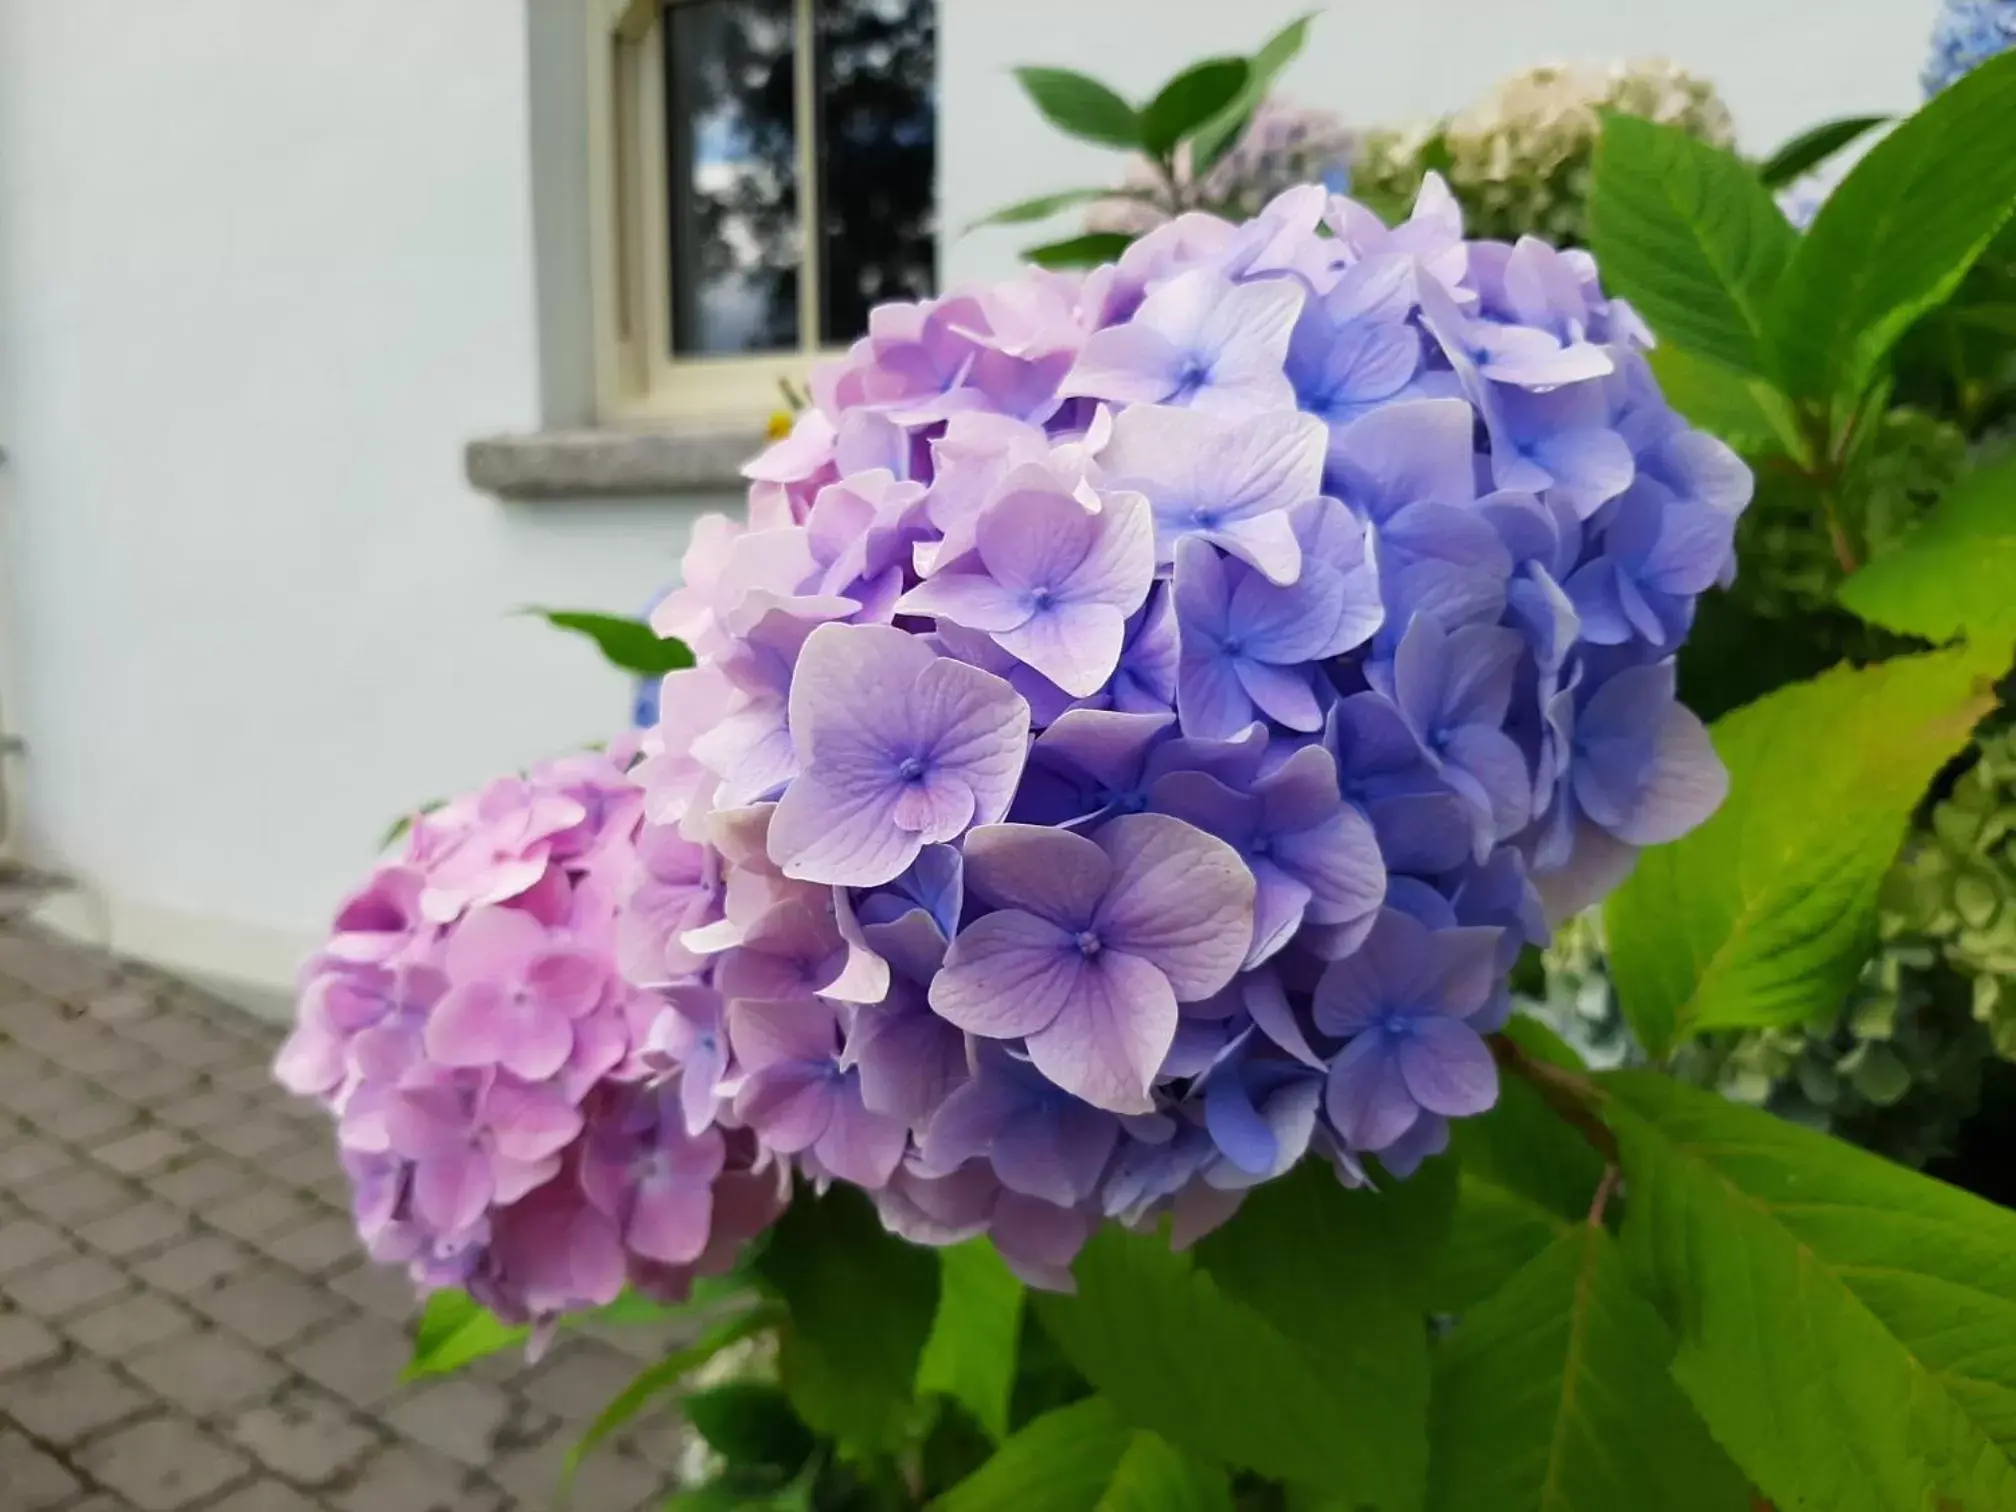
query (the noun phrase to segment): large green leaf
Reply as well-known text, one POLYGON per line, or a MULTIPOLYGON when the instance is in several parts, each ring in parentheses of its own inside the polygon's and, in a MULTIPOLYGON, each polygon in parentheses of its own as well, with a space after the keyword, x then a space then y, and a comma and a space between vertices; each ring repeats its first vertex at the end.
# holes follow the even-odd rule
POLYGON ((918 1395, 943 1394, 958 1402, 997 1443, 1007 1436, 1011 1399, 1015 1388, 1025 1289, 986 1239, 978 1239, 939 1251, 941 1277, 937 1310, 920 1361, 917 1380, 918 1395))
POLYGON ((965 229, 969 231, 990 225, 1021 224, 1046 219, 1066 209, 1095 201, 1115 198, 1148 197, 1140 194, 1132 194, 1123 187, 1106 186, 1071 189, 1047 194, 1011 204, 970 222, 965 229))
POLYGON ((1294 19, 1271 37, 1250 57, 1247 81, 1238 95, 1227 106, 1190 137, 1193 173, 1201 176, 1237 141, 1255 110, 1266 97, 1282 69, 1302 51, 1309 27, 1317 13, 1310 12, 1294 19))
POLYGON ((1231 105, 1243 91, 1251 74, 1246 59, 1229 57, 1205 60, 1189 67, 1170 80, 1140 112, 1139 121, 1142 146, 1154 157, 1166 157, 1184 138, 1231 105))
POLYGON ((1771 333, 1785 383, 1794 394, 1822 401, 1858 399, 1870 385, 1882 360, 1911 323, 1950 295, 2016 205, 2016 52, 1989 60, 1941 93, 1877 144, 1830 195, 1786 269, 1771 310, 1771 333))
POLYGON ((1312 1484, 1354 1485, 1361 1469, 1346 1442, 1350 1402, 1298 1343, 1284 1336, 1256 1311, 1233 1299, 1188 1255, 1173 1253, 1162 1234, 1136 1234, 1111 1224, 1093 1236, 1075 1263, 1076 1295, 1032 1293, 1030 1301, 1046 1329, 1072 1363, 1132 1426, 1157 1431, 1203 1459, 1247 1468, 1275 1478, 1312 1484))
POLYGON ((1634 1290, 1615 1242, 1603 1228, 1583 1222, 1570 1225, 1496 1293, 1464 1314, 1453 1333, 1437 1347, 1429 1508, 1444 1512, 1746 1512, 1750 1504, 1746 1482, 1714 1444, 1666 1373, 1676 1343, 1655 1309, 1634 1290))
POLYGON ((1817 166, 1874 128, 1885 123, 1890 117, 1878 115, 1865 115, 1826 121, 1801 133, 1784 144, 1758 167, 1759 180, 1768 188, 1780 188, 1817 166))
POLYGON ((1839 600, 1860 617, 1886 628, 1942 643, 1963 634, 1976 641, 2005 643, 2016 630, 2016 456, 1965 475, 1940 501, 1931 515, 1898 545, 1871 562, 1841 586, 1839 600))
POLYGON ((774 1469, 789 1477, 796 1474, 813 1452, 816 1443, 780 1388, 763 1380, 734 1380, 704 1391, 687 1393, 680 1401, 681 1413, 705 1442, 731 1465, 774 1469))
POLYGON ((891 1451, 901 1445, 914 1398, 920 1360, 939 1299, 939 1263, 932 1251, 899 1240, 882 1228, 867 1197, 850 1186, 835 1186, 820 1197, 801 1189, 754 1268, 781 1298, 789 1314, 780 1352, 780 1373, 798 1413, 811 1427, 863 1452, 891 1451))
POLYGON ((1840 667, 1810 682, 1790 685, 1726 716, 1713 727, 1716 746, 1731 775, 1729 798, 1707 824, 1678 841, 1646 852, 1606 913, 1611 972, 1621 1007, 1641 1043, 1658 1058, 1681 1038, 1704 1029, 1794 1024, 1835 1009, 1863 966, 1873 935, 1877 887, 1901 843, 1911 813, 1934 775, 1959 750, 1992 700, 1977 654, 1963 648, 1856 669, 1840 667))
POLYGON ((1454 1166, 1448 1161, 1430 1162, 1409 1181, 1380 1190, 1345 1190, 1325 1163, 1309 1161, 1249 1194, 1236 1217, 1198 1244, 1198 1259, 1226 1295, 1252 1309, 1296 1347, 1345 1411, 1331 1430, 1336 1449, 1352 1463, 1350 1475, 1332 1484, 1367 1504, 1396 1512, 1420 1506, 1426 1480, 1428 1360, 1423 1314, 1431 1300, 1435 1264, 1455 1200, 1454 1166))
POLYGON ((1698 427, 1707 430, 1739 450, 1753 451, 1774 443, 1791 451, 1804 446, 1790 403, 1764 379, 1745 374, 1685 348, 1667 343, 1646 354, 1667 403, 1698 427))
POLYGON ((401 1376, 406 1381, 451 1373, 475 1361, 521 1344, 530 1336, 528 1327, 506 1325, 460 1290, 442 1290, 429 1294, 416 1329, 412 1355, 401 1376))
POLYGON ((1014 70, 1015 77, 1043 116, 1066 134, 1120 148, 1139 148, 1142 144, 1141 119, 1134 107, 1108 86, 1076 71, 1049 67, 1021 67, 1014 70))
POLYGON ((1621 1142, 1630 1195, 1622 1236, 1634 1273, 1679 1334, 1673 1374, 1720 1442, 1776 1506, 1845 1512, 2005 1512, 2016 1499, 2016 1215, 1846 1145, 1649 1072, 1606 1076, 1609 1119, 1621 1142))
POLYGON ((1126 234, 1114 232, 1094 232, 1025 249, 1021 255, 1036 265, 1047 268, 1068 268, 1092 266, 1116 260, 1131 243, 1132 238, 1126 234))
POLYGON ((1769 373, 1765 309, 1798 238, 1750 168, 1733 154, 1703 142, 1684 131, 1634 117, 1606 116, 1596 152, 1590 212, 1593 245, 1608 289, 1629 299, 1660 337, 1746 375, 1769 373))
POLYGON ((641 620, 591 612, 554 610, 533 606, 522 612, 538 615, 557 628, 582 635, 594 643, 607 662, 621 670, 643 676, 658 676, 694 665, 691 649, 677 639, 659 637, 649 624, 641 620))
POLYGON ((1230 1492, 1222 1472, 1196 1464, 1156 1434, 1131 1427, 1104 1397, 1091 1397, 1037 1417, 1012 1437, 980 1469, 932 1503, 933 1512, 1159 1512, 1231 1512, 1230 1492))
MULTIPOLYGON (((1512 1275, 1585 1219, 1601 1177, 1604 1162, 1587 1140, 1551 1109, 1529 1081, 1503 1075, 1497 1104, 1485 1114, 1452 1123, 1452 1150, 1460 1177, 1451 1229, 1437 1256, 1432 1304, 1438 1310, 1459 1312, 1492 1294, 1512 1275)), ((1578 1060, 1535 1020, 1515 1016, 1505 1032, 1529 1054, 1572 1070, 1581 1068, 1578 1060)))

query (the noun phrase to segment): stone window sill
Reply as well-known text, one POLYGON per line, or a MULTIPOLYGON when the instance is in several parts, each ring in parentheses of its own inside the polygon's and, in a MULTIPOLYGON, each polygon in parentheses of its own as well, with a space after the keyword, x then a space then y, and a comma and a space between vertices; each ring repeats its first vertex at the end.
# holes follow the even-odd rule
POLYGON ((661 496, 669 494, 739 492, 746 486, 739 469, 768 443, 762 422, 658 429, 582 428, 491 436, 470 440, 465 449, 465 472, 471 485, 508 501, 661 496))

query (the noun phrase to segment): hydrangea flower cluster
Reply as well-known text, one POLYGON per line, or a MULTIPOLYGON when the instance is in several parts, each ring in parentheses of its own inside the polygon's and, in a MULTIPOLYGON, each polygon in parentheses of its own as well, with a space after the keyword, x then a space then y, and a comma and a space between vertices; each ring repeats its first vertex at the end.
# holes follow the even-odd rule
POLYGON ((2016 46, 2016 0, 1946 0, 1935 23, 1930 54, 1922 74, 1922 85, 1928 99, 1991 58, 2016 46))
POLYGON ((1751 487, 1740 461, 1665 405, 1640 354, 1650 337, 1581 252, 1466 239, 1454 198, 1434 176, 1398 227, 1318 185, 1288 190, 1244 225, 1186 213, 1087 275, 1042 272, 874 313, 866 338, 820 374, 794 431, 751 463, 747 518, 703 520, 653 626, 693 647, 696 665, 670 675, 631 777, 643 795, 636 868, 615 904, 614 949, 631 991, 670 1005, 630 1053, 675 1069, 677 1096, 643 1137, 728 1126, 810 1175, 868 1189, 892 1229, 931 1244, 985 1233, 1026 1278, 1056 1286, 1094 1224, 1173 1215, 1179 1241, 1225 1218, 1245 1191, 1313 1155, 1350 1183, 1409 1173, 1497 1094, 1488 1034, 1509 1011, 1508 972, 1519 951, 1620 879, 1639 847, 1675 838, 1715 809, 1726 783, 1700 722, 1675 700, 1673 659, 1701 593, 1733 575, 1732 534, 1751 487))
POLYGON ((627 1282, 666 1297, 683 1296, 695 1275, 725 1271, 744 1242, 782 1210, 789 1175, 744 1132, 715 1125, 711 1099, 691 1091, 674 1062, 705 1038, 683 998, 636 991, 618 972, 619 899, 633 888, 643 797, 624 771, 635 752, 621 748, 559 759, 416 817, 401 847, 340 907, 331 940, 304 968, 297 1022, 275 1065, 282 1084, 329 1107, 353 1191, 359 1232, 374 1259, 404 1265, 422 1288, 462 1287, 509 1320, 540 1319, 613 1300, 627 1282))

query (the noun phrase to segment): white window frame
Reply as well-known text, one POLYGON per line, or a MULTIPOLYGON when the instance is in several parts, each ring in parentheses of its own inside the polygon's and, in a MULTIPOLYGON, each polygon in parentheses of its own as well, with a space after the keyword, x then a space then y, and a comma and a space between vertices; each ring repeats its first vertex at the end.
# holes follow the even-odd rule
POLYGON ((651 425, 674 420, 745 421, 772 413, 781 406, 780 379, 802 386, 814 364, 833 353, 820 345, 820 238, 811 231, 817 226, 816 49, 812 46, 815 0, 795 0, 795 105, 798 121, 798 222, 805 232, 798 283, 799 350, 751 355, 675 357, 670 350, 672 269, 669 242, 665 75, 660 0, 588 0, 589 174, 598 413, 605 423, 651 425))

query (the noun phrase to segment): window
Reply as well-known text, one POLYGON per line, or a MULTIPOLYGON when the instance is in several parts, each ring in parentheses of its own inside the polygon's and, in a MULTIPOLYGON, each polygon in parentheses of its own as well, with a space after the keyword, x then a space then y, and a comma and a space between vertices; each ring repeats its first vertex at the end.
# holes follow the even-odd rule
POLYGON ((708 416, 747 418, 777 404, 779 378, 801 379, 820 353, 845 346, 863 332, 872 305, 930 294, 936 273, 936 0, 604 0, 592 13, 590 103, 597 135, 590 194, 595 217, 601 408, 612 420, 708 416))

